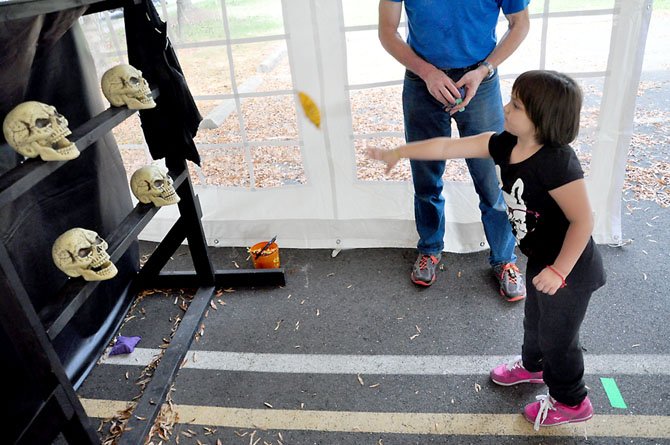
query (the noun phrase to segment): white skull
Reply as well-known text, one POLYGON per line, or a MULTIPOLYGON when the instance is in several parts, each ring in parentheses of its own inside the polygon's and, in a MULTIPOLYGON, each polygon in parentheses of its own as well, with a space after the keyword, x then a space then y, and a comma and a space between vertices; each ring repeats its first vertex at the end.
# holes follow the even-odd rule
POLYGON ((78 157, 80 153, 76 146, 67 139, 71 132, 68 127, 68 122, 66 118, 58 113, 55 107, 36 101, 27 101, 18 105, 8 113, 3 122, 3 132, 8 144, 24 157, 33 158, 40 156, 43 161, 59 161, 70 160, 78 157))
POLYGON ((131 177, 130 184, 132 192, 139 201, 146 204, 151 202, 157 207, 179 203, 180 199, 173 186, 173 182, 169 175, 166 168, 156 165, 147 165, 136 170, 131 177))
POLYGON ((52 251, 52 257, 54 262, 59 269, 71 277, 77 277, 81 276, 87 281, 100 281, 110 279, 117 275, 117 267, 110 261, 110 257, 106 250, 109 245, 96 232, 80 228, 73 228, 60 235, 53 244, 52 251))
POLYGON ((103 75, 101 81, 101 85, 103 93, 112 106, 118 107, 125 106, 133 110, 140 110, 154 108, 156 105, 152 97, 148 82, 142 76, 142 72, 130 65, 124 64, 120 64, 106 71, 103 75))

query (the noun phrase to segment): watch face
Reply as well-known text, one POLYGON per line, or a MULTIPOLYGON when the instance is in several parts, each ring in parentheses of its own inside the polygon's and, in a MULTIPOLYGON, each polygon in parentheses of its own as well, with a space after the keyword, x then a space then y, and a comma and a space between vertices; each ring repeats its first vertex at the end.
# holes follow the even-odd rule
POLYGON ((495 70, 492 64, 486 61, 482 61, 479 65, 481 66, 482 65, 486 67, 488 71, 487 79, 493 76, 495 70))
POLYGON ((492 65, 488 62, 483 62, 483 64, 487 67, 488 71, 488 78, 492 77, 494 75, 495 71, 492 65))

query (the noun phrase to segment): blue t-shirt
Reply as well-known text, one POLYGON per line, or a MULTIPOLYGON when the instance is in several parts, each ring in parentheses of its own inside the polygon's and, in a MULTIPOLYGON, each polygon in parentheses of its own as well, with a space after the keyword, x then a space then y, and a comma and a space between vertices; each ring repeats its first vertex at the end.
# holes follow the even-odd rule
POLYGON ((468 67, 486 58, 497 44, 495 31, 500 11, 507 15, 519 12, 526 8, 530 0, 389 0, 396 2, 404 1, 409 27, 408 45, 422 58, 437 67, 443 69, 468 67))

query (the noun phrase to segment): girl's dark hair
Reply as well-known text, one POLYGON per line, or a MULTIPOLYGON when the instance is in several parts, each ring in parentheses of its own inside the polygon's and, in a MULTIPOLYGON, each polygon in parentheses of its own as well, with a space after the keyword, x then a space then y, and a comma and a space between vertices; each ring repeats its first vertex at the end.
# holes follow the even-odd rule
POLYGON ((543 145, 557 146, 566 145, 572 142, 578 135, 582 97, 582 91, 574 79, 562 73, 546 70, 533 70, 521 74, 515 81, 512 88, 512 94, 522 102, 529 118, 536 128, 536 140, 543 145))

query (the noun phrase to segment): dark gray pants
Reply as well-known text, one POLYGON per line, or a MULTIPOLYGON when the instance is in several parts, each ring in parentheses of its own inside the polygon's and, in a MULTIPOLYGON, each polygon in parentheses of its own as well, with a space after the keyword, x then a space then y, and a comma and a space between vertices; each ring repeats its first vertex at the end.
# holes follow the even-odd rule
POLYGON ((530 372, 543 371, 543 377, 551 396, 558 401, 570 406, 578 405, 587 396, 587 390, 583 380, 584 366, 582 350, 579 341, 579 330, 585 315, 592 292, 570 287, 559 289, 556 294, 550 295, 537 291, 532 284, 532 280, 540 270, 529 267, 527 271, 527 296, 525 300, 524 337, 522 352, 523 365, 530 372))

